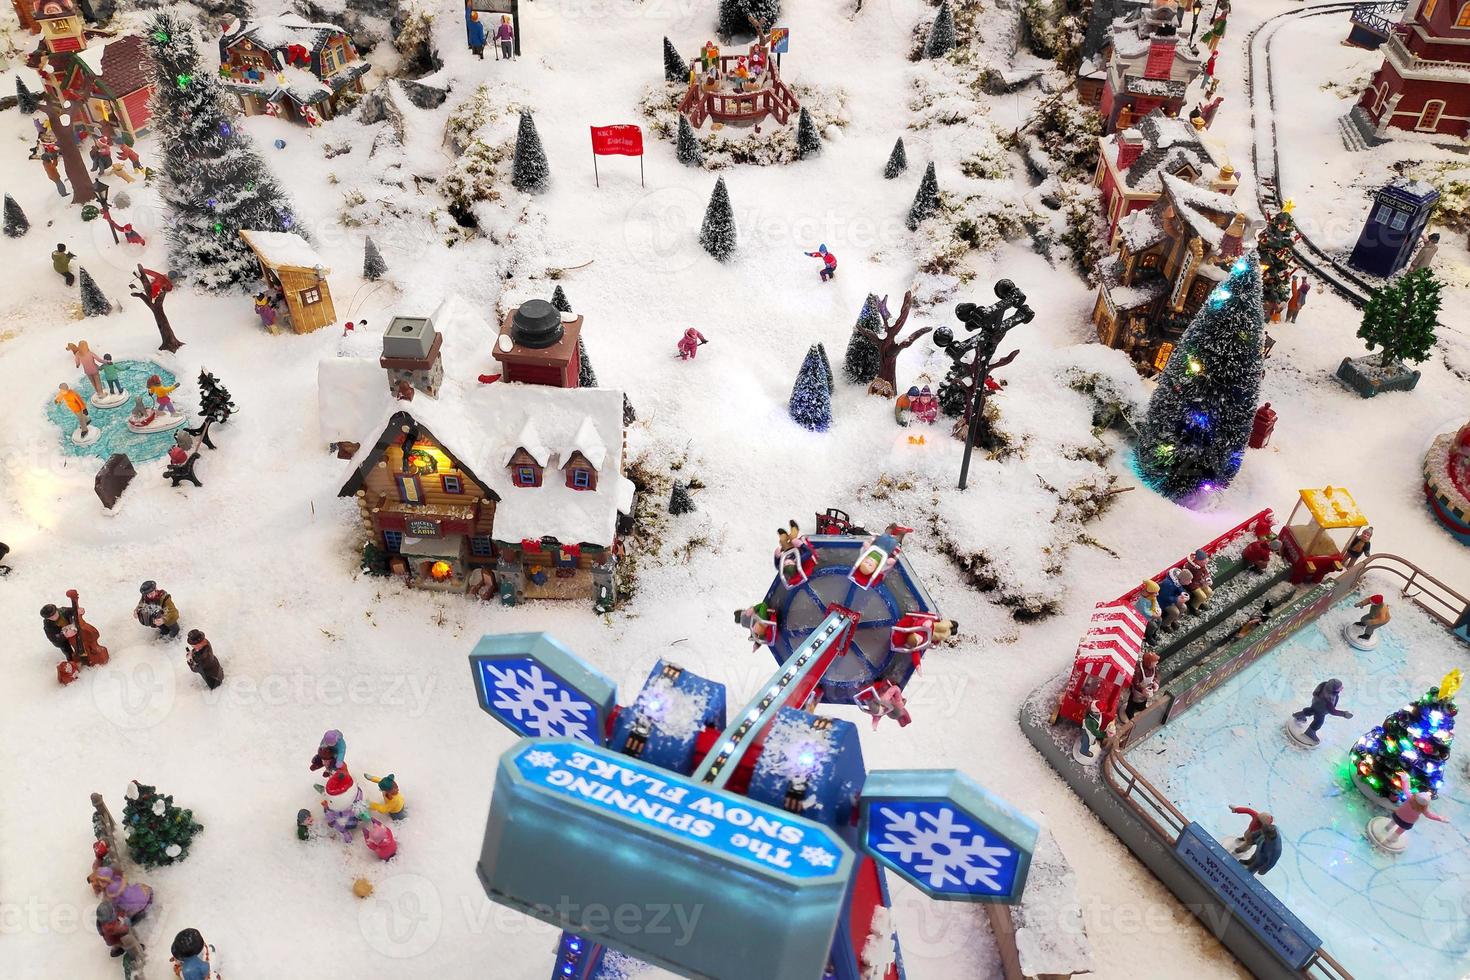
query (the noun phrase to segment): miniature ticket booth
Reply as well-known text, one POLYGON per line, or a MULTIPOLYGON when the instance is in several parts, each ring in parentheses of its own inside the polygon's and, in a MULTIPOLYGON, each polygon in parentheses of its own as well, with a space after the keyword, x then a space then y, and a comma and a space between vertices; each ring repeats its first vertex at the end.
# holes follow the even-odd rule
POLYGON ((576 388, 579 384, 579 367, 578 346, 583 317, 569 313, 563 314, 546 300, 532 299, 511 310, 502 323, 492 356, 503 365, 504 380, 562 388, 576 388))
POLYGON ((273 232, 242 229, 239 234, 256 256, 260 265, 262 279, 270 289, 279 290, 287 304, 286 316, 296 334, 308 333, 335 322, 336 315, 326 274, 330 272, 312 247, 300 236, 291 232, 273 232))
POLYGON ((1076 653, 1071 673, 1059 699, 1052 720, 1053 724, 1060 717, 1080 724, 1086 715, 1089 702, 1096 700, 1105 725, 1115 717, 1135 676, 1136 665, 1144 646, 1145 623, 1141 614, 1129 602, 1119 601, 1098 606, 1076 653))
POLYGON ((1329 574, 1342 570, 1345 551, 1356 539, 1360 529, 1368 525, 1368 519, 1359 511, 1351 494, 1344 488, 1329 486, 1321 489, 1304 489, 1299 491, 1299 501, 1281 532, 1282 555, 1291 565, 1290 581, 1294 584, 1316 584, 1329 574))

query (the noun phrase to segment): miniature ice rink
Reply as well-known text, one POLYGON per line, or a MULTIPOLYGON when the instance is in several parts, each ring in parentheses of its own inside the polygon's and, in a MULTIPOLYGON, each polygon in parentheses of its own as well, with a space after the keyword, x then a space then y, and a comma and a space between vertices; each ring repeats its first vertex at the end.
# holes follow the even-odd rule
POLYGON ((1366 585, 1387 595, 1394 620, 1378 632, 1378 648, 1362 654, 1343 640, 1342 627, 1363 614, 1347 601, 1208 695, 1200 703, 1129 750, 1128 759, 1186 814, 1226 842, 1244 831, 1249 818, 1229 812, 1230 804, 1270 811, 1283 834, 1283 856, 1261 881, 1321 938, 1324 947, 1357 977, 1394 976, 1449 980, 1470 975, 1470 779, 1465 746, 1452 748, 1444 787, 1433 809, 1451 820, 1450 825, 1421 821, 1406 836, 1408 849, 1397 858, 1375 848, 1363 834, 1369 817, 1381 813, 1350 782, 1349 751, 1355 741, 1395 710, 1422 695, 1453 667, 1470 668, 1464 645, 1397 594, 1388 579, 1370 575, 1366 585), (1320 732, 1321 746, 1313 751, 1297 747, 1284 732, 1286 718, 1309 703, 1314 685, 1333 676, 1345 684, 1339 706, 1355 713, 1352 719, 1329 717, 1320 732))

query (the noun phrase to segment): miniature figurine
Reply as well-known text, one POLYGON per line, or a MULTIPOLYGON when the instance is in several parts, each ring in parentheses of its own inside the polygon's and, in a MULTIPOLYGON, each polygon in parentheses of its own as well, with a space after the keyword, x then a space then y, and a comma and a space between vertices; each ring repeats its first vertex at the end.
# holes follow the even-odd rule
POLYGON ((147 406, 142 396, 137 396, 134 401, 134 405, 129 417, 128 423, 130 427, 139 428, 149 425, 156 416, 156 412, 147 406))
POLYGON ((809 257, 814 257, 822 260, 822 267, 819 271, 819 277, 821 281, 825 282, 835 277, 837 261, 834 253, 830 252, 825 244, 820 244, 817 251, 803 253, 809 257))
POLYGON ((1156 652, 1150 650, 1144 652, 1137 665, 1134 678, 1130 687, 1128 700, 1125 710, 1125 720, 1129 720, 1146 709, 1150 702, 1157 693, 1160 686, 1157 669, 1160 658, 1156 652))
POLYGON ((338 764, 328 775, 325 785, 317 784, 317 788, 323 795, 320 802, 328 828, 339 834, 344 843, 352 843, 352 832, 358 825, 363 802, 363 792, 354 782, 345 765, 338 764))
POLYGON ((1371 554, 1373 531, 1372 525, 1363 528, 1350 543, 1344 553, 1344 567, 1350 567, 1360 560, 1366 558, 1371 554))
POLYGON ((264 292, 259 292, 254 301, 254 310, 261 322, 262 326, 269 330, 273 329, 276 321, 276 309, 273 303, 269 300, 264 292))
POLYGON ((1436 232, 1428 235, 1410 262, 1408 271, 1412 272, 1431 265, 1437 254, 1440 238, 1440 234, 1436 232))
POLYGON ((494 34, 499 47, 501 56, 504 60, 512 60, 514 53, 514 31, 510 15, 503 15, 501 22, 494 34))
POLYGON ((1181 566, 1170 570, 1159 585, 1158 602, 1162 611, 1162 627, 1167 631, 1171 631, 1182 617, 1190 599, 1190 592, 1193 581, 1192 573, 1186 568, 1181 566))
POLYGON ((75 258, 75 254, 68 251, 65 243, 58 243, 51 257, 54 271, 63 278, 67 287, 75 284, 75 276, 71 271, 71 260, 75 258))
POLYGON ((772 644, 776 638, 777 624, 774 614, 764 601, 746 609, 735 611, 735 623, 748 629, 748 638, 753 642, 752 650, 758 650, 760 646, 772 644))
POLYGON ((1156 642, 1162 611, 1158 598, 1160 591, 1160 585, 1151 579, 1142 581, 1138 598, 1134 601, 1134 608, 1145 620, 1145 643, 1150 644, 1156 642))
POLYGON ((913 719, 907 708, 902 691, 897 685, 886 679, 880 679, 871 686, 857 693, 854 697, 854 703, 863 711, 872 717, 872 726, 875 731, 884 717, 893 717, 901 727, 907 727, 913 719))
POLYGON ((1213 594, 1213 580, 1208 553, 1199 548, 1194 554, 1185 560, 1184 567, 1190 572, 1192 579, 1190 609, 1193 612, 1205 611, 1209 609, 1208 603, 1213 594))
POLYGON ((1295 323, 1301 310, 1305 305, 1312 285, 1304 273, 1299 277, 1292 277, 1291 294, 1288 302, 1286 320, 1295 323))
POLYGON ((1369 607, 1368 611, 1358 620, 1345 628, 1345 635, 1350 644, 1357 649, 1369 649, 1376 645, 1374 635, 1378 629, 1387 624, 1391 618, 1383 594, 1374 594, 1355 604, 1354 608, 1369 607), (1361 633, 1354 635, 1353 628, 1362 629, 1361 633))
POLYGON ((73 354, 75 367, 81 368, 94 389, 94 393, 99 396, 103 394, 103 389, 100 374, 101 362, 91 350, 86 339, 66 345, 66 350, 73 354))
POLYGON ((1232 853, 1238 855, 1242 854, 1257 844, 1257 835, 1260 828, 1263 824, 1270 824, 1274 822, 1274 818, 1270 813, 1256 810, 1249 807, 1232 805, 1228 808, 1233 813, 1246 815, 1250 817, 1250 822, 1246 830, 1232 849, 1232 853))
POLYGON ((169 639, 177 637, 179 630, 179 613, 169 593, 159 588, 154 580, 146 580, 139 586, 140 599, 135 607, 134 614, 136 620, 145 627, 156 629, 160 638, 169 639))
POLYGON ((389 826, 375 819, 370 819, 368 825, 364 830, 363 839, 368 849, 384 862, 393 858, 396 853, 396 841, 389 826))
POLYGON ((816 553, 808 538, 800 533, 799 525, 793 520, 789 520, 787 529, 778 528, 778 547, 775 552, 774 563, 784 583, 789 587, 799 586, 806 582, 816 567, 816 553))
POLYGON ((311 829, 314 821, 310 809, 303 808, 298 810, 296 818, 296 833, 298 840, 303 841, 309 840, 311 833, 311 829))
POLYGON ((1248 833, 1243 842, 1256 848, 1249 858, 1242 858, 1241 862, 1249 873, 1258 876, 1263 876, 1277 864, 1282 854, 1282 844, 1279 830, 1273 821, 1268 822, 1263 820, 1253 833, 1248 833))
POLYGON ((1090 698, 1087 703, 1087 707, 1074 751, 1074 759, 1081 764, 1089 765, 1099 760, 1105 738, 1112 732, 1113 724, 1104 725, 1100 705, 1096 698, 1090 698))
POLYGON ((911 386, 907 391, 898 395, 895 401, 895 407, 894 411, 895 421, 900 427, 907 427, 910 423, 913 399, 917 398, 920 394, 918 386, 911 386))
POLYGON ((203 678, 210 690, 217 689, 223 682, 223 671, 206 636, 200 630, 192 629, 187 635, 186 662, 190 670, 203 678))
POLYGON ((170 415, 177 415, 178 413, 169 395, 178 388, 178 384, 165 385, 158 374, 153 374, 148 378, 147 387, 149 393, 153 395, 158 409, 170 415))
POLYGON ((934 394, 929 386, 925 384, 916 395, 911 397, 910 406, 913 418, 926 424, 934 424, 937 420, 941 408, 938 399, 934 394))
POLYGON ((104 899, 98 905, 96 911, 96 925, 97 931, 111 951, 110 955, 115 958, 128 954, 139 954, 144 948, 132 931, 130 920, 116 909, 112 902, 104 899))
POLYGON ((369 803, 368 806, 371 811, 384 814, 394 821, 403 819, 406 815, 404 798, 393 774, 377 777, 364 773, 363 778, 376 784, 383 797, 382 803, 369 803))
POLYGON ((58 682, 64 685, 76 679, 82 666, 101 666, 109 661, 108 649, 101 645, 99 631, 82 619, 85 611, 79 605, 79 594, 75 589, 66 591, 69 607, 61 610, 55 604, 46 604, 40 611, 43 621, 43 627, 48 640, 62 652, 65 658, 57 667, 58 682))
POLYGON ((87 880, 95 895, 106 899, 112 903, 116 911, 133 922, 142 921, 153 901, 153 890, 145 884, 128 884, 122 869, 104 863, 110 854, 106 841, 98 840, 94 842, 94 862, 87 880))
POLYGON ((330 776, 336 769, 344 765, 346 748, 345 739, 339 730, 328 730, 322 737, 319 747, 310 764, 310 770, 314 772, 319 769, 323 770, 324 775, 330 776))
POLYGON ((895 524, 890 524, 881 535, 871 536, 866 540, 849 575, 849 579, 863 589, 869 589, 881 583, 889 570, 895 566, 901 551, 902 539, 913 529, 895 524))
MULTIPOLYGON (((147 173, 133 145, 133 138, 127 134, 123 134, 121 141, 116 148, 118 156, 122 161, 127 161, 131 166, 134 173, 140 172, 147 173)), ((119 172, 121 168, 120 162, 114 172, 119 172)))
POLYGON ((11 566, 2 563, 10 551, 9 546, 0 541, 0 577, 6 576, 12 571, 11 566))
POLYGON ((1268 569, 1272 556, 1281 550, 1281 544, 1278 538, 1272 534, 1264 537, 1260 537, 1246 546, 1242 553, 1242 558, 1253 573, 1259 573, 1264 572, 1268 569))
POLYGON ((174 974, 181 980, 218 980, 218 975, 212 964, 215 949, 206 943, 198 930, 193 928, 187 928, 180 931, 175 937, 170 948, 171 959, 174 965, 174 974))
POLYGON ((1407 846, 1401 835, 1413 828, 1421 817, 1448 825, 1449 819, 1430 810, 1433 798, 1430 792, 1416 792, 1406 797, 1400 805, 1388 816, 1377 816, 1369 820, 1367 827, 1368 836, 1375 845, 1394 853, 1402 852, 1407 846))
POLYGON ((1312 701, 1310 705, 1293 714, 1286 730, 1295 741, 1315 747, 1321 743, 1317 734, 1328 715, 1351 719, 1354 713, 1337 707, 1343 684, 1339 679, 1332 678, 1317 685, 1312 694, 1312 701), (1298 726, 1309 718, 1312 722, 1303 731, 1298 726))
POLYGON ((119 368, 114 362, 111 354, 104 354, 102 363, 99 370, 102 380, 107 384, 107 395, 127 395, 119 379, 119 368))
POLYGON ((695 328, 691 327, 685 331, 677 345, 678 354, 681 360, 692 359, 696 357, 698 348, 709 341, 695 328))
POLYGON ((895 653, 906 652, 910 654, 915 671, 920 667, 922 656, 935 642, 945 642, 957 636, 958 625, 954 620, 940 619, 936 613, 916 612, 906 612, 892 627, 890 633, 890 651, 895 653))
MULTIPOLYGON (((59 195, 65 197, 68 192, 66 183, 62 178, 58 164, 60 157, 58 148, 52 143, 41 143, 39 149, 39 157, 45 173, 55 186, 59 195)), ((56 260, 53 254, 53 264, 55 265, 56 260)), ((33 156, 37 153, 33 149, 33 156)))
POLYGON ((466 23, 468 47, 479 58, 483 61, 483 52, 486 44, 487 36, 485 25, 481 22, 477 11, 470 10, 468 2, 466 3, 467 15, 466 23))
POLYGON ((90 418, 86 402, 65 382, 58 384, 58 393, 52 401, 57 404, 62 404, 76 415, 78 427, 71 435, 72 441, 78 444, 88 444, 100 438, 100 432, 89 427, 90 418))

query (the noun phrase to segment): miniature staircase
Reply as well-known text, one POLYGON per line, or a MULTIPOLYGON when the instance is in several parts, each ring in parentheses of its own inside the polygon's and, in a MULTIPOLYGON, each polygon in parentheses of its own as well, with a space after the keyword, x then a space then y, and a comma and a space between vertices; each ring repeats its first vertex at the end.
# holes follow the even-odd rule
POLYGON ((1341 140, 1345 149, 1350 152, 1358 152, 1368 149, 1368 144, 1358 127, 1352 119, 1350 114, 1345 114, 1337 118, 1337 124, 1341 140))

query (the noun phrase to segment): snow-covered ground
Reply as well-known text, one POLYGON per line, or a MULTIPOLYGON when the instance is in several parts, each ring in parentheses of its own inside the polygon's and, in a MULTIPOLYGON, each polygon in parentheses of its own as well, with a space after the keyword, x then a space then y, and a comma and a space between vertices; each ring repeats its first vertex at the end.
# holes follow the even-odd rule
MULTIPOLYGON (((633 693, 660 654, 745 696, 770 672, 767 656, 749 653, 729 615, 765 590, 775 527, 836 505, 860 518, 906 512, 941 514, 963 548, 997 555, 1005 573, 1054 593, 1060 614, 1031 625, 965 583, 924 527, 906 550, 943 612, 961 622, 963 642, 932 654, 909 690, 914 726, 862 733, 870 767, 959 767, 1045 821, 1075 868, 1101 977, 1236 977, 1244 973, 1050 772, 1016 729, 1015 709, 1026 693, 1067 665, 1092 607, 1267 505, 1288 509, 1299 487, 1347 484, 1376 526, 1378 549, 1406 555, 1452 583, 1470 583, 1470 554, 1432 523, 1419 492, 1419 462, 1429 439, 1467 416, 1467 386, 1432 360, 1416 392, 1361 401, 1329 378, 1341 356, 1361 353, 1351 308, 1320 288, 1296 326, 1280 326, 1263 391, 1282 416, 1270 449, 1251 453, 1237 482, 1207 514, 1181 510, 1137 488, 1084 528, 1062 519, 1038 480, 1078 478, 1073 446, 1087 441, 1085 404, 1055 380, 1065 364, 1106 359, 1089 341, 1091 292, 1064 263, 1053 267, 1023 243, 973 258, 961 298, 988 303, 993 281, 1009 277, 1027 291, 1038 318, 1019 331, 1001 411, 1032 438, 1028 461, 977 461, 968 493, 952 491, 958 448, 935 430, 923 448, 907 445, 883 403, 839 382, 831 432, 808 434, 788 421, 784 404, 806 347, 821 340, 837 365, 866 293, 899 295, 916 280, 914 243, 902 220, 925 162, 935 159, 942 189, 968 188, 950 132, 907 132, 916 65, 905 59, 911 28, 933 12, 915 0, 867 0, 862 9, 788 0, 791 81, 844 88, 851 121, 817 158, 784 167, 724 170, 742 236, 737 259, 719 266, 695 241, 714 174, 679 167, 670 144, 650 145, 643 188, 631 159, 606 158, 593 188, 587 126, 639 120, 637 102, 659 74, 663 35, 688 56, 713 32, 709 3, 533 1, 521 9, 525 56, 511 63, 474 59, 464 48, 459 4, 434 0, 435 34, 452 95, 439 111, 407 110, 401 168, 433 181, 455 162, 443 139, 444 116, 478 84, 532 108, 553 169, 553 189, 528 203, 506 186, 505 226, 450 247, 424 223, 343 227, 343 191, 374 182, 382 165, 367 156, 377 131, 345 118, 315 131, 260 117, 244 123, 286 185, 329 267, 339 315, 381 327, 392 313, 426 311, 455 291, 483 310, 550 293, 546 267, 578 267, 562 279, 602 385, 625 387, 639 413, 629 453, 702 480, 695 513, 672 521, 662 553, 641 562, 637 596, 607 620, 577 606, 482 607, 356 574, 356 508, 336 497, 345 466, 325 452, 316 428, 316 361, 336 354, 337 334, 265 336, 244 298, 175 293, 167 305, 183 349, 159 354, 150 314, 125 292, 133 263, 166 267, 156 194, 134 184, 127 216, 150 240, 141 255, 68 209, 27 155, 31 123, 13 112, 0 117, 5 184, 31 218, 30 234, 0 242, 11 288, 1 298, 0 532, 16 571, 0 583, 9 686, 0 726, 11 805, 0 820, 0 942, 10 976, 115 977, 91 924, 89 791, 102 791, 119 814, 127 780, 155 783, 206 825, 185 863, 144 876, 160 895, 147 940, 160 953, 176 929, 193 924, 218 948, 233 979, 388 969, 405 976, 536 978, 549 973, 554 931, 486 900, 473 873, 496 759, 513 737, 477 711, 464 658, 482 632, 548 629, 633 693), (147 463, 114 516, 103 515, 91 489, 95 463, 65 456, 47 411, 58 380, 78 380, 63 345, 82 337, 119 359, 153 359, 178 374, 186 410, 201 366, 215 372, 241 407, 198 466, 204 487, 172 490, 147 463), (316 805, 306 762, 325 728, 344 730, 354 771, 394 771, 412 808, 391 866, 360 849, 294 839, 296 809, 316 805), (75 586, 113 661, 59 690, 35 610, 75 586), (212 696, 183 666, 181 647, 157 642, 130 618, 139 582, 151 577, 173 592, 187 627, 209 634, 228 679, 212 696), (64 240, 123 312, 82 323, 47 254, 64 240), (391 268, 385 284, 361 283, 362 235, 370 230, 391 268), (822 285, 806 252, 824 241, 841 259, 836 281, 822 285), (910 173, 888 182, 879 173, 897 134, 909 143, 910 173), (693 363, 674 358, 674 340, 691 324, 711 339, 693 363), (378 885, 373 900, 354 899, 349 884, 362 874, 378 885)), ((893 882, 906 965, 913 980, 999 975, 983 916, 972 907, 935 904, 893 882)), ((1290 6, 1269 0, 1237 8, 1220 60, 1227 99, 1214 129, 1240 168, 1250 161, 1239 46, 1253 21, 1290 6)), ((1339 69, 1322 39, 1287 66, 1307 93, 1339 69)), ((944 362, 922 341, 900 359, 899 378, 941 377, 944 362)), ((444 210, 432 184, 395 197, 410 215, 444 210)), ((1300 152, 1335 161, 1335 135, 1299 127, 1300 152)), ((1446 294, 1447 332, 1470 334, 1462 288, 1446 294)), ((1028 95, 985 101, 999 128, 1012 127, 1028 95)), ((1134 486, 1123 445, 1100 470, 1134 486)), ((488 338, 480 360, 445 367, 464 377, 491 370, 488 338)), ((1005 191, 1019 207, 1040 206, 1021 176, 1005 191)), ((952 323, 946 308, 931 308, 912 324, 952 323)))

